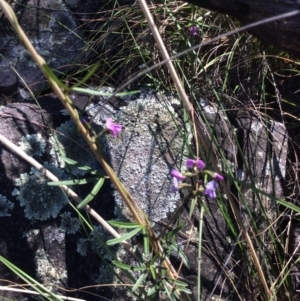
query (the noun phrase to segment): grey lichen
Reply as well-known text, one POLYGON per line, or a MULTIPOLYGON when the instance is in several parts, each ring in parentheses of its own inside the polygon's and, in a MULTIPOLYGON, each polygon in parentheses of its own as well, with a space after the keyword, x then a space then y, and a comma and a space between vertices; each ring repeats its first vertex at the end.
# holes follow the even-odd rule
POLYGON ((39 132, 38 134, 26 135, 22 137, 19 143, 20 148, 29 155, 32 156, 42 156, 45 151, 46 146, 46 142, 45 140, 39 132))
POLYGON ((1 193, 0 195, 0 217, 9 216, 10 216, 10 215, 9 211, 13 209, 14 205, 13 203, 8 200, 7 199, 5 195, 4 197, 1 193))
MULTIPOLYGON (((77 251, 80 255, 85 256, 87 253, 89 247, 94 251, 96 252, 104 258, 110 260, 112 259, 111 255, 104 246, 107 240, 111 239, 112 237, 102 226, 98 225, 93 227, 93 232, 92 230, 88 238, 80 238, 77 243, 77 251)), ((115 250, 115 247, 112 247, 111 250, 115 250)))
MULTIPOLYGON (((69 158, 77 162, 81 166, 87 166, 92 168, 96 168, 97 164, 94 154, 90 151, 87 143, 83 137, 79 133, 74 122, 71 120, 64 123, 59 127, 57 129, 56 134, 52 135, 49 141, 52 146, 50 153, 54 159, 61 168, 65 168, 66 166, 65 161, 63 160, 63 156, 69 158)), ((76 167, 70 166, 72 174, 76 176, 84 175, 86 172, 76 167)))
POLYGON ((68 234, 75 234, 80 228, 81 224, 79 219, 74 217, 72 217, 70 212, 65 212, 59 215, 61 219, 60 228, 68 234))
POLYGON ((80 238, 77 243, 76 251, 82 256, 86 256, 87 255, 88 245, 88 240, 84 238, 80 238))
MULTIPOLYGON (((24 173, 20 175, 20 177, 15 180, 15 186, 17 186, 12 193, 20 202, 20 205, 24 207, 25 216, 29 219, 36 220, 45 220, 51 217, 56 218, 58 214, 65 204, 67 203, 68 199, 64 192, 59 187, 47 185, 48 180, 43 173, 32 167, 29 173, 24 173)), ((54 174, 60 179, 64 179, 65 175, 62 170, 56 167, 56 166, 45 161, 44 167, 54 174)))
POLYGON ((56 285, 61 286, 61 282, 62 284, 67 278, 67 273, 66 269, 65 269, 60 266, 55 266, 55 264, 54 263, 49 261, 49 257, 45 250, 43 249, 38 249, 36 253, 36 271, 38 279, 42 282, 44 286, 50 290, 56 289, 56 285))

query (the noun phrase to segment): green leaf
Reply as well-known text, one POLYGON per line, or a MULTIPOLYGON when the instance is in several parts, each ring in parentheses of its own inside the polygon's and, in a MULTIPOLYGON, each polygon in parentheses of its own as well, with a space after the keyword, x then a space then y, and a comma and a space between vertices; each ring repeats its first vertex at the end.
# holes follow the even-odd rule
POLYGON ((171 244, 170 248, 171 246, 171 250, 172 249, 179 255, 183 262, 186 267, 189 268, 189 264, 187 256, 186 256, 180 247, 174 244, 171 244))
POLYGON ((186 282, 178 280, 179 279, 175 280, 176 281, 169 279, 172 281, 170 281, 172 284, 173 285, 175 284, 176 287, 180 287, 180 289, 188 286, 188 284, 186 282))
POLYGON ((91 177, 92 178, 78 179, 74 179, 61 181, 53 182, 48 182, 47 185, 52 186, 60 186, 64 185, 68 186, 75 185, 83 185, 91 182, 95 182, 95 180, 99 180, 99 178, 91 177))
POLYGON ((178 298, 176 299, 180 299, 180 295, 179 292, 183 292, 187 294, 191 294, 191 291, 189 289, 185 288, 177 288, 179 289, 175 289, 173 293, 174 293, 174 295, 178 298))
POLYGON ((45 64, 44 66, 43 64, 44 70, 49 78, 50 78, 61 88, 67 91, 68 89, 68 87, 61 81, 56 77, 52 70, 49 66, 45 64))
POLYGON ((185 223, 181 223, 177 225, 176 228, 168 232, 166 236, 167 238, 171 237, 176 236, 181 229, 186 225, 185 223))
POLYGON ((63 162, 67 163, 69 165, 73 166, 75 169, 75 167, 81 170, 83 170, 93 175, 96 175, 100 177, 103 177, 103 174, 102 174, 97 171, 93 169, 88 166, 82 166, 76 161, 67 157, 63 156, 60 157, 65 161, 63 162))
POLYGON ((129 239, 135 235, 140 231, 141 231, 142 227, 141 225, 140 227, 138 227, 132 231, 118 238, 112 239, 107 241, 107 245, 114 245, 118 243, 120 243, 124 241, 129 239))
POLYGON ((48 300, 52 301, 56 300, 63 301, 59 296, 57 296, 41 284, 27 274, 9 261, 4 258, 5 257, 0 256, 0 262, 1 262, 5 265, 13 272, 26 282, 35 290, 42 296, 48 300))
POLYGON ((163 282, 165 290, 166 294, 167 293, 169 300, 173 301, 177 301, 176 300, 174 296, 169 287, 168 282, 167 284, 164 280, 163 282))
POLYGON ((80 209, 88 204, 96 195, 99 191, 103 185, 105 179, 104 178, 100 178, 92 190, 86 197, 77 207, 77 209, 80 209))
POLYGON ((123 270, 141 271, 145 271, 147 268, 147 267, 143 265, 144 266, 135 267, 119 262, 115 260, 113 260, 112 263, 116 266, 123 270))
POLYGON ((81 80, 70 88, 69 89, 69 90, 73 90, 73 92, 75 88, 82 84, 83 84, 95 73, 99 66, 99 63, 96 63, 81 80))
POLYGON ((107 96, 109 97, 114 95, 115 96, 119 97, 131 95, 140 93, 140 90, 138 90, 127 92, 115 93, 117 94, 111 93, 103 92, 91 89, 86 88, 82 88, 74 87, 75 88, 70 88, 70 91, 73 91, 81 93, 85 93, 91 95, 107 96))
POLYGON ((107 222, 109 223, 109 224, 116 227, 121 228, 134 228, 141 227, 141 225, 137 223, 125 222, 118 221, 112 220, 107 222))
POLYGON ((155 286, 153 287, 149 289, 148 288, 147 295, 148 296, 150 296, 156 293, 159 288, 155 286))
POLYGON ((140 284, 142 284, 142 283, 146 277, 147 277, 148 273, 143 273, 136 282, 132 289, 133 292, 137 290, 140 284))
POLYGON ((156 276, 155 267, 153 265, 149 265, 151 266, 148 268, 150 268, 150 272, 152 276, 152 277, 155 281, 156 278, 156 276))
POLYGON ((283 200, 277 200, 277 204, 278 203, 296 212, 300 213, 300 207, 293 204, 289 202, 287 202, 283 200))

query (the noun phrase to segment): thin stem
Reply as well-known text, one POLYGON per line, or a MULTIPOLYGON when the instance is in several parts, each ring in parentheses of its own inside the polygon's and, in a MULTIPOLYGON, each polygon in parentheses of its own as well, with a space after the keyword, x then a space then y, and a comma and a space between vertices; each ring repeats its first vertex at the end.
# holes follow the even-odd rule
POLYGON ((198 257, 197 262, 198 260, 198 264, 197 273, 198 271, 197 280, 197 299, 200 301, 201 299, 201 258, 202 244, 202 240, 203 222, 204 210, 204 206, 201 205, 199 200, 200 211, 199 224, 198 247, 198 257))

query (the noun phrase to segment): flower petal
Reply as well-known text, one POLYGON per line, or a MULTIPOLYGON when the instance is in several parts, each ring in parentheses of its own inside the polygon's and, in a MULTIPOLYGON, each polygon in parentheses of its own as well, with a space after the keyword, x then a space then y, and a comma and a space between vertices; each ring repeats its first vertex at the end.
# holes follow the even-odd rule
POLYGON ((218 183, 215 181, 213 180, 207 183, 203 194, 208 196, 211 199, 215 199, 216 197, 216 188, 218 187, 218 183))
POLYGON ((106 128, 110 133, 112 135, 116 138, 119 133, 121 132, 122 128, 122 126, 118 124, 115 124, 111 118, 107 118, 105 126, 106 128))
POLYGON ((171 192, 175 192, 179 191, 180 187, 180 186, 179 182, 177 178, 173 177, 173 185, 172 185, 170 190, 171 192))
POLYGON ((221 175, 217 173, 216 173, 214 177, 214 180, 219 181, 224 180, 224 177, 221 175))
POLYGON ((187 178, 178 171, 174 169, 172 169, 171 173, 172 177, 174 177, 180 180, 185 180, 183 179, 187 178))
POLYGON ((196 161, 193 159, 188 158, 186 161, 186 167, 189 168, 193 168, 196 161))
POLYGON ((205 162, 201 160, 197 160, 196 163, 197 168, 201 170, 205 168, 206 166, 205 162))

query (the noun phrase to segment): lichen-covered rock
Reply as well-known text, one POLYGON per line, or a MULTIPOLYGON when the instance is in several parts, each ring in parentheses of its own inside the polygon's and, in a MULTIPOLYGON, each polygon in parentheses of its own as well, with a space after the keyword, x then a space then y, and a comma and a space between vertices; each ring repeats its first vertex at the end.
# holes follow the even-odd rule
MULTIPOLYGON (((24 2, 15 0, 12 4, 20 25, 39 54, 43 56, 48 65, 60 74, 67 71, 70 67, 74 65, 74 61, 78 56, 84 44, 82 31, 76 23, 74 17, 69 9, 62 0, 58 1, 52 0, 46 0, 38 1, 31 0, 24 2)), ((14 97, 19 94, 18 87, 18 78, 13 68, 32 91, 36 92, 47 86, 44 76, 35 63, 28 52, 20 42, 6 18, 2 16, 0 20, 1 35, 0 36, 0 90, 1 94, 9 95, 14 94, 14 97)))
MULTIPOLYGON (((273 223, 274 229, 276 223, 275 216, 279 213, 275 199, 283 197, 283 185, 288 147, 288 134, 284 124, 275 121, 246 110, 237 111, 235 115, 228 116, 222 110, 206 101, 201 99, 200 103, 201 111, 208 123, 207 128, 203 130, 205 136, 213 129, 213 133, 216 143, 216 149, 220 149, 225 156, 220 157, 220 168, 234 179, 241 192, 239 193, 228 176, 227 182, 242 217, 244 225, 249 233, 256 229, 257 235, 264 243, 261 247, 263 257, 266 252, 271 252, 269 249, 271 237, 268 231, 269 223, 273 223)), ((209 213, 204 215, 204 221, 202 238, 204 251, 201 257, 202 264, 203 292, 203 298, 210 298, 212 294, 218 294, 222 299, 227 298, 234 299, 232 283, 234 282, 235 288, 239 293, 243 291, 244 284, 247 280, 243 269, 244 257, 233 242, 230 230, 222 212, 225 207, 228 215, 231 209, 225 197, 221 200, 214 202, 208 201, 206 205, 209 213), (238 266, 234 262, 239 262, 238 266), (220 272, 221 268, 224 272, 220 272)), ((197 258, 197 247, 192 244, 187 251, 188 258, 192 259, 190 263, 192 268, 197 269, 197 262, 192 258, 197 258)), ((258 286, 254 279, 251 279, 253 290, 258 286)), ((252 297, 245 293, 245 301, 252 297)))
MULTIPOLYGON (((180 169, 187 152, 187 147, 190 138, 189 127, 183 125, 174 109, 173 105, 180 105, 179 101, 173 97, 164 95, 161 93, 154 93, 149 90, 137 96, 134 100, 127 101, 127 105, 122 107, 114 114, 109 116, 117 123, 122 125, 123 129, 116 139, 110 136, 105 137, 104 150, 109 153, 112 166, 122 182, 147 216, 153 221, 157 221, 166 218, 169 213, 175 210, 179 198, 179 194, 170 192, 172 181, 171 182, 170 170, 175 166, 180 169)), ((115 193, 116 207, 116 214, 119 218, 124 217, 131 219, 130 213, 124 204, 118 193, 115 193)), ((95 120, 97 122, 103 122, 108 115, 108 109, 104 107, 95 120)), ((93 113, 98 112, 94 108, 93 113)))
POLYGON ((28 244, 34 255, 32 259, 35 265, 36 279, 48 289, 55 293, 64 294, 59 289, 59 287, 63 287, 66 283, 67 279, 67 268, 65 258, 66 247, 65 242, 65 233, 59 230, 56 224, 52 223, 51 225, 44 225, 39 229, 33 229, 24 234, 28 244))
MULTIPOLYGON (((46 220, 51 217, 56 218, 60 211, 68 203, 68 198, 64 192, 58 186, 48 186, 49 179, 41 172, 32 167, 29 173, 23 173, 15 181, 16 188, 13 190, 12 195, 16 197, 19 201, 21 206, 24 207, 24 213, 27 218, 31 220, 46 220)), ((52 164, 45 162, 44 167, 58 177, 58 179, 65 179, 66 177, 63 171, 52 164)))

